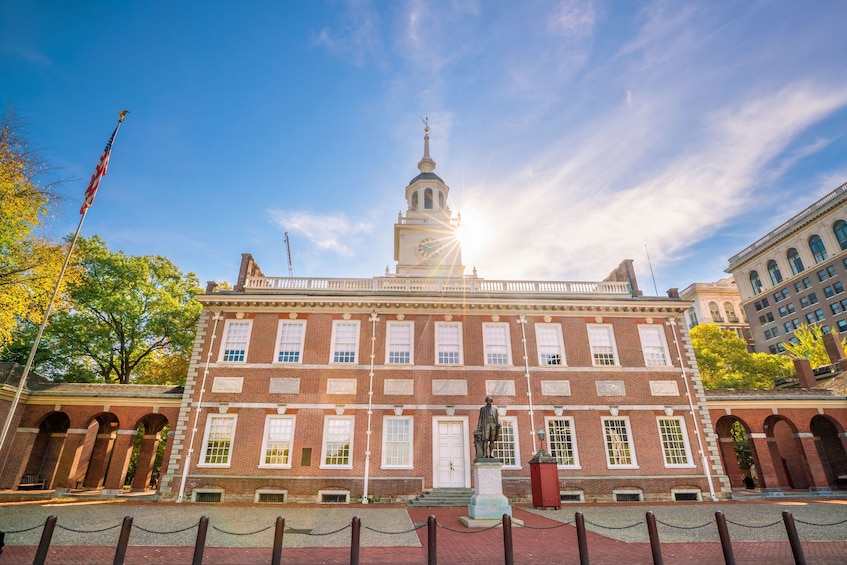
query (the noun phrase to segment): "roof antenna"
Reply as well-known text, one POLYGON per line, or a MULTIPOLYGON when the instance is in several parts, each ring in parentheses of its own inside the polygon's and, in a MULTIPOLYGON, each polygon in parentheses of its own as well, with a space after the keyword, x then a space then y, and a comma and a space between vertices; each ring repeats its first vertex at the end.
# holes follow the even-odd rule
POLYGON ((284 234, 284 241, 286 246, 287 254, 288 266, 289 278, 293 278, 294 274, 291 251, 289 235, 287 231, 284 234))
POLYGON ((652 264, 650 260, 649 253, 647 249, 647 244, 645 243, 644 245, 648 263, 650 270, 654 286, 655 296, 659 296, 658 290, 657 288, 655 276, 653 270, 652 264))

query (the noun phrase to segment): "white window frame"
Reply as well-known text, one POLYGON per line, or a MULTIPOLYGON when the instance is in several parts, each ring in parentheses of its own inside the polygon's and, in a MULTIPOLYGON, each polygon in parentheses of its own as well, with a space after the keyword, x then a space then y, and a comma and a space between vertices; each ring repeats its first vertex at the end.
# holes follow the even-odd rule
POLYGON ((639 468, 637 462, 635 448, 629 416, 603 416, 601 419, 601 425, 603 441, 603 447, 608 469, 634 469, 639 468), (606 435, 606 423, 610 421, 623 421, 625 431, 627 435, 627 446, 629 451, 630 463, 623 464, 613 463, 610 457, 608 442, 606 435))
POLYGON ((414 351, 415 333, 414 322, 410 321, 388 321, 386 325, 386 339, 385 364, 414 365, 414 351), (407 362, 390 361, 392 345, 399 345, 401 346, 408 345, 409 359, 407 362), (409 340, 408 344, 400 344, 392 341, 392 328, 407 327, 409 332, 409 340))
POLYGON ((657 427, 663 458, 665 468, 694 468, 695 466, 689 442, 685 419, 680 416, 657 416, 657 427), (669 420, 678 421, 687 463, 669 463, 667 449, 662 432, 662 421, 670 421, 669 420))
POLYGON ((557 464, 557 469, 581 469, 575 427, 575 422, 573 416, 545 416, 545 424, 544 428, 547 436, 546 441, 548 453, 552 453, 551 445, 550 422, 555 421, 567 421, 570 436, 573 464, 557 464))
POLYGON ((250 340, 252 332, 252 320, 234 319, 229 319, 225 321, 223 330, 220 349, 218 359, 219 363, 246 363, 248 358, 250 340), (225 358, 228 344, 232 342, 229 341, 229 331, 232 326, 241 326, 243 325, 247 327, 247 335, 244 343, 243 360, 226 360, 225 358))
POLYGON ((360 334, 361 332, 360 321, 358 320, 334 320, 332 327, 331 343, 329 363, 335 365, 357 365, 359 357, 360 334), (335 361, 336 349, 339 344, 337 342, 337 333, 338 327, 343 325, 354 325, 356 328, 356 335, 353 353, 353 361, 349 362, 343 361, 335 361))
POLYGON ((383 416, 383 423, 382 451, 381 466, 382 469, 412 469, 414 466, 414 420, 413 416, 383 416), (406 421, 408 424, 408 439, 404 442, 408 451, 408 464, 391 464, 387 462, 389 451, 388 447, 389 439, 388 437, 389 425, 391 421, 406 421))
POLYGON ((355 416, 325 416, 322 438, 322 448, 319 468, 324 469, 352 469, 353 463, 355 428, 355 416), (330 464, 326 463, 330 422, 335 421, 349 421, 349 434, 348 462, 345 464, 330 464))
MULTIPOLYGON (((509 323, 501 322, 487 322, 482 324, 484 363, 485 366, 512 366, 511 340, 509 323), (505 346, 505 350, 506 358, 505 363, 489 363, 489 348, 497 348, 505 346), (494 336, 487 333, 495 330, 497 331, 504 330, 505 344, 493 343, 489 343, 494 336)), ((501 355, 501 352, 492 353, 492 354, 501 355)))
POLYGON ((535 326, 535 331, 538 359, 539 366, 546 367, 552 367, 567 366, 565 354, 562 328, 561 324, 555 323, 537 323, 535 326), (543 357, 542 347, 551 348, 555 346, 558 346, 559 365, 546 363, 543 357), (554 331, 557 343, 553 344, 547 343, 542 344, 538 329, 541 327, 542 331, 550 329, 554 331))
MULTIPOLYGON (((616 344, 614 329, 612 324, 587 324, 587 331, 591 353, 593 366, 598 367, 603 367, 620 366, 620 361, 616 344), (606 364, 598 363, 595 354, 595 348, 603 347, 604 348, 610 346, 605 344, 599 345, 592 342, 592 330, 598 331, 602 330, 606 331, 609 339, 612 352, 613 364, 606 364)), ((597 352, 601 354, 606 352, 597 352)))
POLYGON ((280 364, 303 364, 304 347, 306 330, 306 320, 279 319, 273 363, 280 364), (297 349, 298 361, 280 361, 279 357, 282 350, 282 345, 283 327, 287 325, 292 326, 300 326, 300 340, 297 349))
MULTIPOLYGON (((287 469, 292 467, 292 461, 294 453, 294 446, 293 441, 295 436, 296 416, 292 415, 286 415, 268 414, 266 416, 259 465, 260 468, 276 468, 287 469), (288 463, 266 463, 271 421, 281 421, 283 420, 291 422, 289 435, 287 439, 288 443, 288 463)), ((285 440, 275 440, 279 442, 285 440)))
POLYGON ((233 453, 235 434, 237 426, 237 414, 221 414, 211 413, 207 414, 201 453, 197 466, 208 468, 226 468, 230 467, 233 453), (209 438, 212 428, 212 422, 216 420, 230 420, 232 425, 229 437, 229 445, 226 462, 221 463, 207 463, 206 459, 209 447, 209 438))
POLYGON ((499 420, 501 427, 500 433, 502 438, 503 430, 511 427, 512 441, 512 448, 514 452, 514 464, 507 464, 505 460, 498 456, 496 452, 501 443, 506 443, 501 440, 495 443, 495 452, 493 456, 499 458, 503 463, 503 469, 521 469, 520 448, 518 424, 516 416, 500 416, 499 420))
POLYGON ((460 366, 464 364, 463 357, 463 333, 462 322, 435 322, 435 364, 443 366, 460 366), (455 344, 444 344, 439 342, 439 328, 448 327, 454 327, 457 329, 458 347, 458 363, 444 363, 439 361, 439 351, 442 346, 452 346, 455 344))
POLYGON ((642 351, 646 367, 666 367, 672 365, 666 338, 664 326, 656 324, 639 324, 638 328, 642 351), (665 361, 663 364, 652 364, 648 355, 648 347, 655 350, 661 348, 665 361), (659 344, 646 345, 645 332, 654 333, 658 338, 659 344))

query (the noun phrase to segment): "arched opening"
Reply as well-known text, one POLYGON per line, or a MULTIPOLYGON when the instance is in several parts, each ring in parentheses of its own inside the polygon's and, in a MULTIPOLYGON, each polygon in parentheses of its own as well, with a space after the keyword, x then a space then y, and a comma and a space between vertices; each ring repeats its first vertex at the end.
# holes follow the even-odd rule
POLYGON ((773 285, 777 285, 783 281, 782 276, 778 265, 775 260, 770 260, 767 265, 768 272, 773 285))
POLYGON ((438 204, 440 209, 442 209, 442 210, 446 208, 445 196, 444 196, 443 192, 439 191, 438 194, 438 204))
POLYGON ((132 491, 140 491, 157 488, 167 442, 169 429, 167 418, 159 414, 150 414, 138 421, 136 432, 127 470, 124 486, 130 486, 132 491))
POLYGON ((847 223, 843 220, 838 220, 833 227, 833 231, 839 244, 841 250, 847 249, 847 223))
POLYGON ((813 434, 818 451, 829 485, 843 488, 847 488, 847 453, 839 435, 839 430, 835 423, 830 417, 823 415, 817 415, 810 421, 810 429, 813 434))
POLYGON ((103 487, 115 444, 116 434, 119 427, 119 420, 113 413, 102 413, 93 418, 89 425, 74 483, 75 485, 80 482, 83 489, 97 489, 103 487))
POLYGON ((712 300, 709 305, 710 314, 713 322, 723 322, 718 304, 712 300))
POLYGON ((753 293, 757 294, 761 293, 762 289, 762 284, 757 271, 750 271, 749 278, 753 293))
POLYGON ((819 263, 826 260, 828 256, 824 243, 818 235, 814 235, 809 238, 808 243, 811 252, 816 263, 819 263))
POLYGON ((70 420, 64 412, 52 412, 41 421, 38 432, 25 467, 23 476, 34 478, 44 483, 44 489, 53 489, 56 478, 56 470, 61 456, 65 438, 70 425, 70 420))
POLYGON ((792 272, 795 276, 800 273, 804 270, 804 266, 801 258, 796 248, 790 248, 787 253, 787 258, 792 272))
POLYGON ((774 486, 785 487, 792 489, 808 489, 810 485, 810 472, 800 439, 797 437, 798 431, 793 422, 781 416, 773 415, 765 420, 764 429, 767 436, 771 459, 779 484, 774 486))
POLYGON ((734 309, 734 306, 729 302, 724 302, 724 310, 726 314, 728 322, 738 322, 738 318, 734 309))
POLYGON ((417 191, 416 191, 412 193, 411 198, 411 202, 410 206, 413 211, 418 209, 419 201, 419 196, 417 191))
POLYGON ((733 488, 741 489, 762 486, 758 474, 758 456, 752 443, 749 439, 749 427, 745 422, 734 416, 724 416, 719 419, 715 427, 719 440, 720 449, 725 471, 733 488))
POLYGON ((427 188, 424 192, 424 209, 433 209, 433 192, 431 188, 427 188))

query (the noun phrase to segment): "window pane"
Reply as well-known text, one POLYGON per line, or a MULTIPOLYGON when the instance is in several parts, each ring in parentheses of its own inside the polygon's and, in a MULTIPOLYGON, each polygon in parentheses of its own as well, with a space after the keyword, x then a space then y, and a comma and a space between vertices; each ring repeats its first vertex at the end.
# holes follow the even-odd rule
POLYGON ((385 420, 385 436, 384 459, 384 465, 389 466, 411 466, 411 418, 391 418, 385 420))
POLYGON ((561 365, 563 356, 560 345, 561 326, 550 324, 538 324, 535 326, 539 360, 539 365, 561 365))
POLYGON ((235 423, 235 419, 231 417, 212 416, 209 420, 208 424, 209 428, 203 461, 206 464, 227 464, 229 461, 232 437, 235 423))
POLYGON ((617 363, 614 345, 612 338, 611 328, 606 326, 588 326, 589 339, 594 365, 607 366, 618 364, 617 363))
POLYGON ((492 456, 501 460, 504 465, 511 466, 517 465, 515 445, 515 432, 512 420, 504 420, 501 420, 501 427, 498 440, 495 444, 493 449, 492 456))
POLYGON ((460 364, 460 328, 458 324, 445 324, 436 326, 437 360, 437 364, 460 364))
POLYGON ((280 332, 280 340, 278 345, 279 349, 277 361, 287 363, 296 363, 300 362, 301 350, 301 346, 303 338, 303 332, 304 324, 299 322, 282 322, 280 332))
POLYGON ((407 364, 411 363, 412 334, 412 326, 409 322, 404 324, 388 324, 388 337, 389 341, 388 350, 388 358, 387 362, 391 364, 407 364))
POLYGON ((575 458, 572 432, 570 419, 552 419, 547 422, 548 434, 548 444, 551 455, 556 459, 558 465, 575 465, 575 458))
POLYGON ((632 458, 626 423, 625 419, 610 419, 604 421, 604 426, 605 430, 607 457, 609 465, 632 465, 632 458))
POLYGON ((224 342, 224 351, 222 361, 228 361, 241 362, 245 361, 245 357, 249 334, 250 322, 230 322, 227 327, 227 333, 224 342))
POLYGON ((663 328, 659 327, 639 326, 639 329, 646 366, 665 366, 669 364, 666 349, 661 334, 663 328))
POLYGON ((508 326, 504 325, 483 325, 483 331, 487 365, 505 365, 509 363, 508 332, 508 326))
POLYGON ((272 418, 268 420, 266 427, 266 441, 264 459, 264 464, 269 465, 290 465, 290 453, 293 424, 293 418, 272 418))
POLYGON ((324 465, 349 465, 350 459, 351 419, 329 419, 326 423, 325 443, 326 447, 325 451, 326 455, 324 461, 324 465))
POLYGON ((681 422, 677 419, 660 419, 659 424, 665 462, 668 465, 684 465, 689 464, 688 454, 686 449, 684 436, 681 422))
POLYGON ((333 362, 338 363, 356 363, 356 346, 358 331, 358 324, 354 323, 336 323, 336 329, 333 362))

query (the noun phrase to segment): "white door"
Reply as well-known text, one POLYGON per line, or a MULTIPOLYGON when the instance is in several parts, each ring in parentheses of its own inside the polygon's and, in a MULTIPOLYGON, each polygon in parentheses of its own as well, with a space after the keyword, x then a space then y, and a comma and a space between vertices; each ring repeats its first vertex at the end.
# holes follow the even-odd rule
POLYGON ((442 488, 465 487, 466 483, 464 422, 451 420, 436 421, 436 444, 434 487, 442 488))

